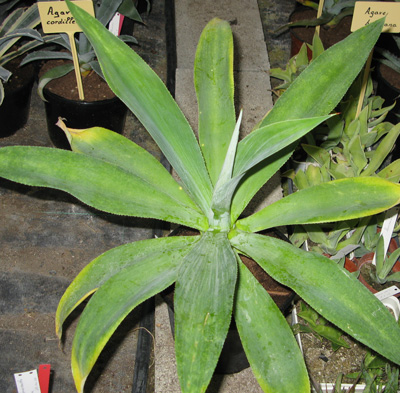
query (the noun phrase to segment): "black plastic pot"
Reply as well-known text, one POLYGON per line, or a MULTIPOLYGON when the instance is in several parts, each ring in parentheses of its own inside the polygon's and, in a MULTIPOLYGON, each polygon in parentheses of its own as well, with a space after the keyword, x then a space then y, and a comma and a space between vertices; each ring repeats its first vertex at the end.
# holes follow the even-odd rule
MULTIPOLYGON (((234 319, 233 318, 221 353, 221 354, 215 370, 216 374, 231 374, 239 372, 248 367, 249 363, 245 354, 234 319)), ((288 288, 281 285, 274 280, 258 266, 255 262, 248 258, 241 256, 242 261, 256 277, 262 286, 268 287, 267 292, 271 290, 270 295, 284 315, 289 309, 296 294, 288 288)), ((174 284, 160 294, 168 306, 170 324, 174 336, 174 304, 173 306, 174 284)), ((183 227, 179 227, 172 232, 169 236, 190 235, 194 235, 198 234, 194 230, 183 227)), ((275 229, 271 229, 261 234, 274 237, 289 242, 287 237, 275 229)))
MULTIPOLYGON (((32 90, 35 78, 35 75, 33 67, 24 67, 24 77, 21 85, 16 88, 9 87, 5 83, 5 96, 3 102, 0 107, 0 122, 1 126, 0 131, 0 137, 6 137, 13 134, 27 123, 29 113, 32 90)), ((12 78, 18 77, 18 70, 13 73, 12 78)))
POLYGON ((127 111, 127 108, 123 102, 116 97, 111 99, 91 102, 70 100, 53 93, 47 89, 44 89, 45 105, 48 132, 52 142, 56 147, 64 149, 70 149, 68 141, 64 133, 56 124, 59 117, 63 118, 67 126, 71 128, 83 129, 97 126, 109 129, 115 132, 122 134, 124 128, 127 111))

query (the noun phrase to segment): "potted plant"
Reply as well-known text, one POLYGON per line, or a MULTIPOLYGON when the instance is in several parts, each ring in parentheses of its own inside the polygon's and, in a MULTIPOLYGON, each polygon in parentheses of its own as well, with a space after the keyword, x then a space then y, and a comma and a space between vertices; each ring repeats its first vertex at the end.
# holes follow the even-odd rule
POLYGON ((355 342, 334 326, 329 324, 317 313, 308 306, 300 304, 301 310, 298 315, 293 316, 297 321, 293 328, 307 364, 314 392, 323 393, 380 393, 387 392, 398 393, 400 386, 398 375, 399 369, 385 359, 355 342))
MULTIPOLYGON (((48 131, 54 145, 61 148, 70 148, 64 134, 56 125, 58 117, 63 116, 71 127, 83 126, 88 127, 96 125, 103 126, 117 132, 121 133, 124 127, 127 108, 108 87, 103 78, 94 50, 84 34, 78 33, 76 45, 85 96, 84 100, 78 99, 78 91, 74 72, 74 68, 69 40, 66 34, 58 34, 53 36, 53 43, 56 47, 29 53, 20 64, 24 65, 33 62, 44 62, 40 74, 38 85, 38 93, 45 103, 48 131)), ((123 12, 130 17, 141 20, 137 13, 133 0, 102 0, 95 9, 96 18, 106 27, 117 11, 123 12)), ((119 38, 128 43, 138 43, 132 35, 121 35, 119 38)))
POLYGON ((318 34, 315 33, 312 40, 312 44, 303 43, 298 52, 291 57, 286 65, 285 69, 278 67, 270 69, 269 74, 270 72, 271 77, 283 81, 272 90, 279 97, 301 73, 310 63, 314 59, 318 57, 324 50, 323 44, 318 34))
POLYGON ((354 218, 386 210, 400 201, 400 186, 377 177, 346 179, 323 184, 291 195, 246 218, 237 219, 254 194, 284 163, 293 152, 293 143, 305 133, 327 118, 362 67, 382 28, 381 20, 361 29, 322 55, 302 73, 250 135, 238 143, 240 119, 236 122, 233 100, 233 41, 229 23, 214 18, 206 27, 200 39, 195 62, 195 81, 200 109, 199 144, 185 118, 163 83, 135 52, 111 34, 97 21, 68 1, 72 13, 94 46, 104 75, 110 86, 138 117, 156 141, 180 178, 179 184, 153 156, 120 135, 97 127, 84 130, 68 129, 68 137, 73 151, 17 146, 0 148, 0 172, 3 177, 24 183, 63 189, 73 194, 89 205, 111 213, 156 218, 199 229, 201 235, 152 239, 124 245, 106 252, 87 266, 73 282, 61 300, 57 314, 57 332, 61 334, 63 321, 80 302, 92 295, 80 319, 73 344, 72 367, 77 389, 82 392, 87 377, 103 347, 125 316, 138 304, 176 282, 175 295, 175 339, 178 373, 183 392, 205 392, 213 373, 233 314, 250 364, 263 391, 308 392, 310 387, 303 360, 288 324, 269 296, 239 260, 238 254, 250 256, 272 277, 293 289, 330 321, 396 363, 400 363, 398 346, 400 331, 392 316, 369 291, 337 264, 320 255, 304 252, 283 241, 255 234, 263 229, 277 226, 354 218), (361 304, 346 298, 348 293, 356 294, 364 300, 361 304), (343 198, 343 192, 351 187, 354 191, 343 198), (370 318, 372 310, 381 322, 370 318), (354 60, 350 65, 346 58, 351 55, 354 60))
POLYGON ((325 0, 323 6, 321 15, 317 18, 317 11, 319 6, 318 2, 305 0, 295 0, 303 6, 295 10, 290 17, 288 26, 292 37, 292 46, 291 53, 293 57, 298 51, 303 43, 311 44, 316 26, 321 26, 320 33, 323 44, 327 48, 338 42, 350 34, 352 16, 354 9, 355 0, 325 0))
POLYGON ((398 248, 397 244, 391 249, 385 251, 384 242, 384 238, 378 234, 378 240, 374 240, 376 245, 373 251, 365 254, 357 261, 358 269, 360 272, 360 280, 374 293, 390 287, 394 285, 399 285, 400 279, 400 271, 398 261, 400 254, 400 248, 398 248))
POLYGON ((26 8, 17 8, 5 17, 0 27, 0 119, 2 126, 2 130, 0 134, 2 137, 11 135, 20 128, 27 122, 29 111, 30 98, 35 76, 33 67, 20 67, 20 56, 38 46, 43 44, 44 38, 34 29, 40 22, 39 15, 36 4, 26 8), (20 44, 23 39, 25 41, 20 44))
MULTIPOLYGON (((293 182, 295 189, 300 190, 324 182, 336 179, 375 175, 397 182, 400 178, 400 160, 393 161, 391 155, 400 131, 399 127, 384 121, 387 115, 394 106, 384 107, 384 101, 381 97, 373 95, 373 86, 371 78, 369 77, 360 114, 357 115, 362 80, 360 76, 353 84, 347 93, 336 107, 340 115, 321 124, 310 133, 305 136, 306 140, 301 149, 295 154, 295 158, 288 163, 290 168, 283 174, 293 182)), ((362 218, 358 223, 330 223, 323 226, 315 225, 297 228, 291 238, 292 242, 300 247, 307 239, 311 250, 328 254, 332 256, 351 245, 358 245, 371 217, 362 218), (344 240, 351 231, 352 236, 348 239, 344 240)), ((308 59, 305 43, 299 53, 290 59, 285 69, 271 69, 271 76, 284 81, 275 89, 280 94, 285 91, 309 64, 324 51, 319 37, 315 34, 313 45, 308 46, 312 54, 312 59, 308 59)), ((361 247, 359 251, 364 253, 376 245, 376 242, 366 247, 361 247)), ((373 222, 374 230, 376 235, 377 223, 373 222)))

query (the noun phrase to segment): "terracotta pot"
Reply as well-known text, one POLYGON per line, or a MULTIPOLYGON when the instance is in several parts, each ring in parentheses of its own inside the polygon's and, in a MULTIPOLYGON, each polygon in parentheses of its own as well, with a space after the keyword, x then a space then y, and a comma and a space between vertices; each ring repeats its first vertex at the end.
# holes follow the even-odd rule
POLYGON ((0 107, 0 120, 1 126, 0 137, 6 137, 12 135, 26 124, 29 116, 30 103, 31 99, 31 94, 35 78, 35 71, 32 65, 19 68, 17 67, 10 69, 13 73, 9 82, 4 84, 5 96, 2 104, 0 107))
MULTIPOLYGON (((359 279, 372 293, 376 293, 380 290, 385 288, 378 289, 374 288, 371 284, 369 284, 365 278, 361 273, 361 270, 363 266, 368 264, 372 264, 372 263, 374 256, 374 252, 373 252, 366 254, 360 258, 357 262, 357 268, 360 272, 359 279)), ((392 239, 389 246, 389 252, 393 252, 398 246, 394 239, 392 239)), ((397 272, 400 271, 400 263, 398 260, 392 269, 393 272, 397 272)))
POLYGON ((59 148, 66 149, 70 148, 68 141, 64 133, 56 124, 59 117, 63 117, 68 128, 87 128, 97 126, 103 127, 119 133, 123 133, 127 111, 125 104, 116 97, 111 99, 90 102, 86 101, 78 101, 70 100, 53 93, 47 89, 44 89, 44 96, 46 99, 45 106, 47 121, 47 126, 50 138, 53 144, 59 148))
POLYGON ((344 265, 345 269, 351 273, 356 272, 358 270, 357 265, 354 261, 348 258, 345 258, 345 263, 344 265))
MULTIPOLYGON (((248 367, 250 367, 242 345, 235 323, 233 318, 215 372, 219 374, 230 374, 238 372, 248 367)), ((283 286, 270 277, 257 263, 247 257, 241 256, 243 262, 255 276, 261 284, 267 291, 283 313, 287 313, 289 310, 295 295, 291 289, 283 286)), ((168 306, 170 320, 172 332, 174 333, 174 315, 173 306, 174 284, 161 293, 161 295, 168 306)), ((194 230, 182 227, 180 227, 170 233, 170 236, 189 235, 196 235, 199 233, 194 230)), ((271 230, 263 233, 265 235, 276 237, 289 242, 287 238, 277 230, 271 230)))

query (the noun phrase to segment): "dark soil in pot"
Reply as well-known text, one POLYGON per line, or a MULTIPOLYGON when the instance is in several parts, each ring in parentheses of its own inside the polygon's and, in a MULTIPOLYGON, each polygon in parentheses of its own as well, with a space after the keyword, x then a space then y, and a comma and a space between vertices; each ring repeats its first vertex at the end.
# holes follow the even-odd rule
POLYGON ((376 266, 372 262, 374 253, 369 253, 362 257, 359 262, 360 280, 371 292, 375 293, 390 287, 394 285, 399 287, 400 283, 391 281, 389 281, 384 284, 380 284, 376 282, 373 278, 376 273, 376 266))
MULTIPOLYGON (((351 32, 352 16, 347 16, 340 21, 336 26, 328 27, 321 25, 320 30, 320 37, 323 43, 325 49, 326 49, 347 37, 351 32)), ((306 27, 300 26, 298 27, 291 27, 290 29, 292 40, 291 56, 297 55, 303 43, 312 44, 313 37, 315 32, 315 27, 306 27)), ((294 11, 290 17, 290 22, 294 22, 303 20, 316 19, 317 13, 315 10, 304 7, 300 7, 294 11)))
MULTIPOLYGON (((45 104, 48 130, 51 140, 55 146, 60 148, 69 149, 69 144, 62 130, 55 125, 60 116, 64 119, 67 126, 71 128, 87 128, 97 126, 103 127, 119 133, 123 132, 127 110, 127 108, 115 95, 110 89, 104 80, 93 71, 82 77, 83 88, 85 99, 84 101, 79 100, 79 96, 76 82, 75 73, 71 72, 63 77, 49 82, 44 90, 45 104)), ((46 63, 42 68, 40 74, 42 74, 54 66, 62 64, 62 61, 54 60, 46 63)))
MULTIPOLYGON (((338 375, 342 373, 346 375, 351 373, 360 371, 360 366, 367 352, 366 348, 361 344, 346 335, 342 336, 350 348, 341 347, 336 351, 333 350, 330 341, 324 338, 321 339, 312 333, 301 333, 301 341, 303 354, 310 378, 314 381, 320 383, 334 383, 338 375)), ((354 379, 344 378, 342 383, 354 383, 354 379)), ((306 322, 299 317, 299 323, 306 324, 306 322)), ((299 312, 299 305, 296 306, 299 312)))
POLYGON ((0 107, 0 120, 1 126, 0 137, 10 136, 25 125, 28 119, 30 106, 32 88, 34 83, 35 75, 35 70, 33 65, 27 65, 19 68, 20 59, 18 58, 8 63, 5 67, 12 72, 12 74, 8 82, 3 83, 5 95, 2 105, 0 107))
MULTIPOLYGON (((249 365, 239 337, 239 335, 233 318, 231 324, 218 364, 216 368, 216 373, 221 374, 230 374, 238 372, 250 366, 249 365)), ((267 291, 283 313, 287 313, 296 294, 290 289, 280 284, 273 279, 254 261, 244 256, 240 256, 243 262, 267 291)), ((172 331, 174 328, 173 306, 174 285, 165 290, 161 294, 168 306, 172 331)), ((179 227, 171 233, 170 236, 189 236, 198 235, 197 231, 183 227, 179 227)), ((263 232, 264 235, 275 237, 283 240, 288 241, 286 237, 278 231, 271 230, 263 232)))

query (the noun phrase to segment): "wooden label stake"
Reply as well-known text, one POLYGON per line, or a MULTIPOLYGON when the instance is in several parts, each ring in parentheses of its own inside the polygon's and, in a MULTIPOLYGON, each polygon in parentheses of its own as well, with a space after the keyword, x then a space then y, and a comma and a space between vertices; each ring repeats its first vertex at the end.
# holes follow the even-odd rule
MULTIPOLYGON (((321 17, 324 5, 324 0, 320 0, 317 13, 317 18, 319 18, 321 17)), ((319 37, 320 34, 320 25, 317 25, 316 28, 316 32, 319 37)))

